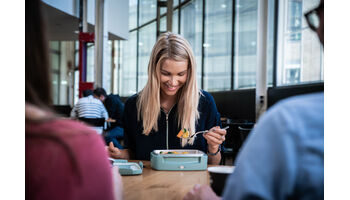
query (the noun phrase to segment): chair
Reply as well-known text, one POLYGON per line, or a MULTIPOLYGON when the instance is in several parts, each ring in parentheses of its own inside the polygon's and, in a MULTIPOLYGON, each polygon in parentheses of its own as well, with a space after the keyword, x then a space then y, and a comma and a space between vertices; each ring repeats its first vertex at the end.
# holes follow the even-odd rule
POLYGON ((57 113, 65 117, 70 117, 70 113, 72 109, 73 108, 69 105, 54 105, 53 107, 56 112, 57 113))
POLYGON ((102 134, 106 127, 106 123, 105 118, 84 118, 80 117, 82 118, 78 118, 78 120, 84 122, 89 125, 93 128, 100 134, 102 134))
POLYGON ((253 125, 244 125, 247 127, 239 126, 238 127, 238 128, 242 144, 243 144, 250 132, 253 128, 253 125))
POLYGON ((226 138, 224 146, 224 150, 221 152, 222 156, 221 164, 225 165, 226 161, 226 159, 231 157, 233 162, 234 162, 236 157, 239 152, 241 147, 248 135, 250 131, 254 125, 254 122, 247 120, 242 119, 234 120, 228 118, 224 118, 222 121, 223 126, 230 126, 230 127, 227 131, 226 138))

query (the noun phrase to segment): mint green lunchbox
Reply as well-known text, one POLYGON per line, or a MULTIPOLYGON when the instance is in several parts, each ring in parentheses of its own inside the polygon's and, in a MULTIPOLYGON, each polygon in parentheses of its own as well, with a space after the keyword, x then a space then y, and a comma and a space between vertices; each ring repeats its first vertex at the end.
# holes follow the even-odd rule
POLYGON ((151 167, 156 170, 182 171, 193 170, 206 170, 207 168, 207 162, 208 158, 206 154, 199 150, 187 149, 173 149, 171 150, 155 150, 151 152, 151 156, 150 162, 151 160, 151 167), (168 152, 177 152, 177 154, 168 154, 168 152), (186 154, 182 153, 186 152, 186 154))

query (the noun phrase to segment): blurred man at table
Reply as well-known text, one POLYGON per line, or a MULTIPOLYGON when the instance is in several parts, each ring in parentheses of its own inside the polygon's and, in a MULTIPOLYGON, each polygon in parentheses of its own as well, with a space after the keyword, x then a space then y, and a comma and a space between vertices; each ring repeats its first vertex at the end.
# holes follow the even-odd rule
POLYGON ((105 134, 105 141, 108 145, 112 141, 114 146, 120 149, 123 149, 122 145, 119 143, 118 139, 122 139, 124 136, 124 130, 122 126, 122 122, 124 110, 124 104, 121 100, 119 96, 120 95, 114 94, 107 95, 106 91, 102 88, 96 88, 93 92, 95 98, 99 99, 104 105, 107 110, 109 116, 111 120, 110 124, 112 125, 108 127, 108 128, 105 134))
POLYGON ((107 120, 109 116, 107 111, 103 104, 98 99, 94 98, 93 94, 92 93, 88 91, 84 91, 84 96, 85 97, 80 98, 77 103, 73 108, 70 114, 71 118, 104 118, 107 120), (85 95, 87 95, 89 96, 85 96, 85 95))
MULTIPOLYGON (((259 121, 257 125, 253 130, 237 159, 235 171, 227 180, 223 195, 223 199, 301 199, 324 199, 324 92, 294 97, 285 100, 272 107, 259 121)), ((324 7, 323 0, 321 0, 319 6, 306 14, 305 15, 310 28, 316 32, 322 45, 324 44, 324 7)), ((208 199, 208 200, 219 199, 209 186, 204 186, 196 185, 184 198, 185 200, 208 199)))

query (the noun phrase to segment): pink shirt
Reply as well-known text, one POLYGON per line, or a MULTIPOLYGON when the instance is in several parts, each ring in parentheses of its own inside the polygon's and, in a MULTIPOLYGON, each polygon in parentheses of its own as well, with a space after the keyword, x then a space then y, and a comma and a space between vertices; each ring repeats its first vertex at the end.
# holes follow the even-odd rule
POLYGON ((74 121, 58 119, 38 123, 26 123, 25 169, 26 175, 25 185, 26 191, 26 199, 30 199, 71 200, 75 199, 92 200, 99 199, 108 200, 114 198, 112 176, 111 168, 109 163, 102 138, 91 129, 83 124, 74 121))

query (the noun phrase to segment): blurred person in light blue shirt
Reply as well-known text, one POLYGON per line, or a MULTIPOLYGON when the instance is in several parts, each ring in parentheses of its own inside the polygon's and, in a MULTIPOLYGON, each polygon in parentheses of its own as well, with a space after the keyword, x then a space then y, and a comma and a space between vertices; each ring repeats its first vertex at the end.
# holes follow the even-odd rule
MULTIPOLYGON (((268 110, 266 114, 262 116, 258 123, 251 133, 237 158, 235 171, 228 177, 225 186, 222 199, 303 199, 307 200, 324 198, 324 92, 312 94, 292 97, 282 101, 268 110)), ((321 43, 324 44, 324 11, 323 0, 321 2, 319 6, 305 15, 310 28, 318 34, 321 43)), ((193 189, 186 194, 185 200, 207 199, 213 200, 222 198, 217 196, 208 185, 201 186, 196 184, 193 189)))

